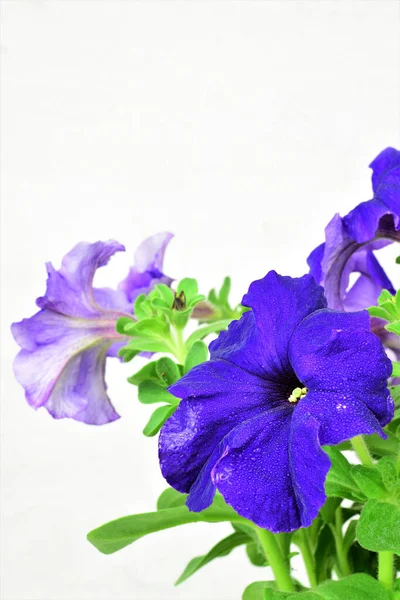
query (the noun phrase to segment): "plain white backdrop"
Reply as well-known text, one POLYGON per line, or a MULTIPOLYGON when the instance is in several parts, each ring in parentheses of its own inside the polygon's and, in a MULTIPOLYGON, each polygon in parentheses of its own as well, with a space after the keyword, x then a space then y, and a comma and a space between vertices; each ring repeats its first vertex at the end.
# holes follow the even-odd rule
POLYGON ((203 292, 220 283, 227 273, 233 276, 233 299, 238 302, 251 281, 273 268, 283 274, 302 275, 306 270, 305 256, 323 239, 323 229, 335 212, 347 213, 356 203, 371 198, 369 163, 386 145, 399 146, 400 92, 399 4, 396 0, 218 1, 2 0, 2 382, 2 599, 10 600, 239 600, 244 587, 252 581, 270 578, 268 570, 249 566, 242 548, 213 563, 177 589, 172 585, 190 558, 205 552, 230 530, 227 525, 195 524, 150 536, 112 556, 102 556, 84 539, 87 532, 105 521, 127 514, 152 510, 165 485, 158 469, 156 442, 140 435, 150 411, 136 400, 135 389, 124 381, 134 367, 109 361, 107 373, 110 395, 123 418, 99 429, 71 421, 53 421, 44 409, 33 412, 12 375, 12 360, 18 349, 9 332, 9 323, 34 314, 36 297, 44 293, 46 260, 58 267, 62 256, 80 240, 94 241, 115 238, 127 246, 127 255, 117 255, 96 279, 100 285, 115 285, 125 274, 136 246, 144 237, 167 229, 177 234, 166 254, 165 271, 173 277, 198 276, 203 292))

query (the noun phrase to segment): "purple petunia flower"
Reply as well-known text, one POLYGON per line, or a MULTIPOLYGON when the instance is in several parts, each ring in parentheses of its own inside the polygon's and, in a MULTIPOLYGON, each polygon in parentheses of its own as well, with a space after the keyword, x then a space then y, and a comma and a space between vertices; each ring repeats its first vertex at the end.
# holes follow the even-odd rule
POLYGON ((379 340, 370 332, 368 312, 346 313, 327 310, 323 290, 309 274, 297 279, 279 276, 273 270, 263 279, 252 283, 242 303, 251 309, 210 344, 210 361, 197 366, 168 389, 181 400, 178 408, 161 429, 159 455, 162 473, 172 487, 188 494, 187 505, 191 511, 201 511, 210 505, 217 489, 240 515, 273 532, 286 532, 310 525, 325 500, 324 483, 330 462, 320 445, 337 444, 356 435, 377 433, 384 437, 382 427, 392 419, 394 407, 387 386, 392 367, 379 340))
POLYGON ((315 249, 308 258, 311 273, 319 284, 324 286, 329 308, 348 311, 359 310, 375 305, 382 288, 395 293, 393 286, 374 255, 373 251, 382 247, 393 241, 400 241, 400 151, 388 147, 379 154, 371 164, 372 172, 373 199, 360 204, 343 218, 336 214, 325 229, 325 242, 315 249), (354 285, 348 290, 350 275, 355 272, 360 274, 354 285))
POLYGON ((126 342, 126 338, 116 332, 116 322, 121 316, 132 315, 133 301, 139 293, 148 292, 158 282, 170 284, 172 280, 161 273, 164 251, 172 235, 168 233, 160 233, 148 239, 139 247, 135 256, 135 265, 117 290, 91 287, 97 268, 106 265, 114 253, 126 249, 122 245, 114 241, 90 243, 81 242, 64 257, 60 270, 56 271, 51 263, 47 264, 48 277, 46 295, 36 301, 41 310, 33 316, 12 325, 12 332, 21 349, 15 360, 14 368, 17 380, 24 387, 29 404, 35 408, 45 406, 54 419, 67 417, 90 424, 100 425, 119 418, 106 392, 105 373, 106 356, 116 356, 120 347, 126 342))

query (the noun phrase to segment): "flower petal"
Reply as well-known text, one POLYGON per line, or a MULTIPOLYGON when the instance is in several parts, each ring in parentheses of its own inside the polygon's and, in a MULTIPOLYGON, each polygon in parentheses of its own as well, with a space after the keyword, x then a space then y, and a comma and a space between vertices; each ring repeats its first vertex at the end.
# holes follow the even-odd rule
POLYGON ((217 487, 225 499, 240 515, 273 532, 286 532, 308 526, 317 514, 325 499, 324 482, 329 466, 329 459, 320 449, 318 438, 319 423, 311 417, 303 422, 298 420, 292 424, 293 412, 290 407, 283 405, 244 423, 232 431, 224 440, 225 450, 213 469, 213 477, 217 487))
POLYGON ((398 214, 400 211, 400 151, 390 147, 384 150, 373 160, 369 166, 373 170, 372 179, 372 184, 375 197, 385 203, 391 210, 395 210, 398 214))
POLYGON ((375 433, 382 435, 383 431, 379 422, 373 411, 360 399, 345 392, 332 392, 310 391, 298 403, 294 410, 293 423, 298 419, 305 420, 311 416, 320 423, 319 438, 321 445, 335 445, 358 435, 369 435, 375 433))
POLYGON ((400 152, 392 148, 387 148, 379 154, 369 166, 373 169, 372 182, 374 194, 374 199, 362 203, 357 206, 343 219, 348 233, 355 240, 360 243, 366 242, 373 239, 379 227, 379 222, 382 217, 387 214, 393 215, 394 227, 397 231, 400 226, 400 152))
POLYGON ((392 370, 391 363, 384 351, 382 344, 374 334, 370 332, 370 322, 368 313, 364 311, 356 313, 344 313, 327 310, 320 310, 306 318, 296 329, 290 341, 289 355, 293 367, 298 378, 309 391, 340 393, 343 399, 359 400, 372 411, 382 426, 388 423, 393 417, 393 403, 387 387, 387 382, 392 370))
POLYGON ((343 302, 345 310, 349 312, 361 310, 377 304, 377 300, 383 289, 387 289, 390 293, 395 294, 395 290, 391 282, 382 268, 372 251, 365 249, 355 253, 349 260, 342 275, 342 285, 348 286, 350 273, 356 272, 361 274, 355 283, 343 296, 343 302))
POLYGON ((51 263, 47 263, 48 278, 45 296, 37 299, 37 305, 41 308, 50 310, 73 317, 82 318, 88 318, 99 317, 102 312, 101 308, 95 304, 92 291, 92 283, 96 269, 107 264, 110 258, 114 253, 125 249, 123 245, 111 240, 112 241, 91 243, 82 242, 78 244, 64 257, 60 270, 56 271, 51 263))
POLYGON ((14 368, 17 380, 25 389, 27 401, 35 408, 45 406, 54 417, 59 418, 67 416, 90 423, 100 424, 118 418, 105 391, 104 373, 105 355, 111 343, 122 338, 115 332, 115 321, 95 321, 74 319, 49 310, 42 310, 29 319, 13 324, 12 331, 17 342, 22 349, 15 359, 14 368))
POLYGON ((177 410, 166 422, 161 430, 159 442, 159 455, 162 473, 171 486, 183 492, 188 492, 205 464, 223 438, 237 425, 276 404, 276 395, 267 382, 225 361, 209 361, 194 368, 185 376, 170 387, 169 391, 182 399, 177 410))
POLYGON ((132 312, 132 303, 128 301, 125 293, 121 289, 116 290, 109 288, 93 288, 93 297, 96 304, 102 308, 108 310, 113 310, 120 311, 131 316, 132 312))
POLYGON ((247 294, 243 298, 242 303, 253 310, 244 314, 239 321, 232 322, 227 331, 222 333, 210 346, 211 358, 225 359, 251 372, 274 381, 284 372, 289 375, 292 371, 287 354, 289 340, 296 325, 310 313, 326 306, 323 288, 317 285, 311 275, 306 275, 300 278, 293 278, 281 276, 271 270, 264 278, 252 283, 247 294))
MULTIPOLYGON (((360 244, 373 240, 379 227, 380 220, 387 214, 393 214, 387 205, 377 199, 373 199, 361 203, 346 215, 343 219, 346 231, 351 238, 360 244)), ((398 229, 399 221, 398 213, 393 215, 394 217, 395 229, 398 229)))
POLYGON ((124 292, 128 301, 132 303, 142 293, 149 293, 156 283, 163 283, 170 286, 173 280, 162 273, 164 255, 167 245, 174 235, 166 232, 164 233, 159 233, 145 240, 138 248, 135 254, 135 264, 130 270, 127 276, 119 285, 119 289, 124 292))

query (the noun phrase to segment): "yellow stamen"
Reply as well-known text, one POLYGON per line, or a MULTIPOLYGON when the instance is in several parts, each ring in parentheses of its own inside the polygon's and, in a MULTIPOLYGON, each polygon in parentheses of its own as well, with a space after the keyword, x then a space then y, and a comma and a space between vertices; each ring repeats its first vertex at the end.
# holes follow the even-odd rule
POLYGON ((289 396, 288 401, 291 403, 295 403, 306 395, 308 391, 306 387, 301 388, 297 387, 293 391, 291 395, 289 396))

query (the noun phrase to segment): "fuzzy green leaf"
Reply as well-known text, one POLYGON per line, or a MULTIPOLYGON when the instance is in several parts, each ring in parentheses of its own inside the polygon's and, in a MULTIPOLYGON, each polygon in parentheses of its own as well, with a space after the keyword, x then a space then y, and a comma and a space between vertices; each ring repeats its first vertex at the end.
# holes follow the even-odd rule
POLYGON ((247 535, 239 532, 236 532, 217 543, 207 554, 194 558, 190 561, 181 575, 174 585, 178 585, 190 577, 200 569, 213 560, 217 558, 227 556, 237 547, 246 543, 249 539, 247 535))
POLYGON ((213 333, 218 333, 223 330, 227 329, 228 326, 232 319, 223 319, 225 320, 216 321, 205 326, 201 327, 193 332, 189 337, 186 342, 186 346, 188 349, 193 345, 195 341, 200 340, 213 333))
POLYGON ((158 359, 156 363, 156 371, 159 378, 163 383, 167 387, 171 385, 181 378, 181 374, 178 366, 170 357, 163 357, 158 359))
POLYGON ((361 465, 354 465, 351 469, 351 475, 361 491, 368 499, 382 499, 387 497, 387 492, 380 473, 376 468, 371 468, 361 465))
POLYGON ((328 454, 332 464, 327 476, 325 484, 325 489, 328 496, 347 498, 356 501, 365 501, 366 497, 359 489, 354 480, 351 474, 351 470, 352 466, 337 448, 331 447, 324 447, 324 451, 328 454))
POLYGON ((359 544, 368 550, 376 552, 383 551, 391 551, 400 554, 400 508, 394 504, 386 502, 381 502, 377 500, 369 500, 366 504, 361 513, 357 528, 357 537, 359 544))
POLYGON ((154 411, 151 416, 148 422, 143 430, 143 434, 147 437, 152 437, 156 435, 160 430, 162 426, 165 422, 176 410, 176 406, 167 405, 165 406, 161 406, 154 411))
POLYGON ((208 360, 208 348, 206 344, 202 341, 198 340, 191 346, 188 352, 185 362, 184 369, 184 373, 188 372, 194 367, 208 360))
POLYGON ((155 512, 126 516, 110 522, 93 530, 88 534, 87 539, 101 552, 105 554, 111 554, 127 546, 148 534, 189 523, 200 522, 242 522, 242 518, 217 495, 212 505, 201 513, 190 512, 186 506, 180 506, 155 512))
POLYGON ((179 400, 168 391, 165 386, 161 385, 155 381, 150 380, 146 380, 139 384, 138 393, 138 398, 141 403, 146 404, 151 404, 163 402, 167 403, 174 406, 178 404, 179 400))

